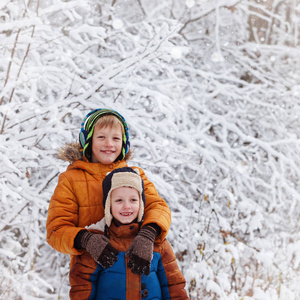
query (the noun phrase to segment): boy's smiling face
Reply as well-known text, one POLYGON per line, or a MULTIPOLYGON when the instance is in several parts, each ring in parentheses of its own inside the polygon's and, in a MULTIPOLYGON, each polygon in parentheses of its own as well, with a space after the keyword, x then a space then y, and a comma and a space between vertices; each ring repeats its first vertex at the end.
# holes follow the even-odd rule
POLYGON ((95 126, 92 141, 92 163, 101 163, 106 165, 114 162, 120 154, 122 150, 122 130, 121 125, 116 125, 112 126, 99 127, 95 126))
POLYGON ((111 212, 114 218, 123 224, 129 224, 133 222, 138 216, 139 210, 139 192, 135 188, 127 187, 121 187, 114 189, 111 193, 111 212))

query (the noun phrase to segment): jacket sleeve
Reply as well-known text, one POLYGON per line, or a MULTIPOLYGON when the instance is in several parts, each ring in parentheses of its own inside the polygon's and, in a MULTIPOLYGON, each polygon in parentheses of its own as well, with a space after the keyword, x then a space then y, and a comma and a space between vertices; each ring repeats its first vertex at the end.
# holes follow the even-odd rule
POLYGON ((141 176, 144 181, 145 195, 146 200, 144 218, 143 226, 149 224, 154 223, 159 226, 161 230, 160 234, 157 238, 157 241, 162 242, 165 238, 170 228, 171 222, 171 212, 166 202, 159 195, 153 183, 148 180, 144 172, 141 168, 138 168, 141 176))
POLYGON ((163 296, 162 299, 168 299, 185 300, 189 299, 187 293, 185 289, 186 282, 184 277, 177 264, 176 258, 171 246, 167 240, 162 243, 160 253, 161 251, 161 262, 158 267, 157 273, 161 287, 162 292, 163 296))
POLYGON ((50 201, 46 226, 47 232, 47 240, 48 244, 56 250, 60 252, 68 254, 77 255, 84 253, 78 250, 74 247, 74 240, 78 232, 84 229, 76 227, 78 223, 78 203, 71 184, 63 172, 59 177, 58 182, 53 195, 50 201))

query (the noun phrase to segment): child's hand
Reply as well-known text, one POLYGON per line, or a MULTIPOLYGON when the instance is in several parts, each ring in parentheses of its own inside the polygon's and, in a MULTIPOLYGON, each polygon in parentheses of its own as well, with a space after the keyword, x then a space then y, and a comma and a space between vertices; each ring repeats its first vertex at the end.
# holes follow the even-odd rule
POLYGON ((151 262, 153 255, 153 249, 154 241, 156 237, 157 233, 155 229, 149 225, 145 225, 139 232, 126 252, 126 256, 129 256, 128 267, 131 269, 132 273, 137 274, 141 276, 142 274, 149 275, 150 273, 150 268, 151 262))
POLYGON ((105 236, 101 234, 97 234, 86 231, 82 236, 81 239, 81 245, 94 259, 94 260, 105 268, 108 268, 112 266, 117 260, 117 256, 119 252, 110 244, 109 239, 105 236))

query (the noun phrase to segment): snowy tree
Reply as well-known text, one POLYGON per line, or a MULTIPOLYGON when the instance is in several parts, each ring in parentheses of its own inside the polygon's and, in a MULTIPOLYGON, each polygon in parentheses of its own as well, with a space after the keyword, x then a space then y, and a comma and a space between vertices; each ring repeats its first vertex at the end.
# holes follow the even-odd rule
POLYGON ((267 0, 167 1, 120 0, 106 1, 60 0, 38 1, 3 0, 0 4, 0 85, 0 198, 0 256, 1 272, 0 299, 68 299, 68 257, 53 250, 46 242, 45 226, 49 201, 56 185, 58 174, 64 171, 67 165, 56 158, 57 151, 64 143, 77 140, 81 121, 85 114, 94 108, 109 107, 118 111, 128 120, 134 157, 130 164, 142 166, 172 210, 172 225, 168 236, 187 282, 190 299, 295 299, 299 296, 300 260, 299 230, 300 134, 299 21, 300 1, 267 0))

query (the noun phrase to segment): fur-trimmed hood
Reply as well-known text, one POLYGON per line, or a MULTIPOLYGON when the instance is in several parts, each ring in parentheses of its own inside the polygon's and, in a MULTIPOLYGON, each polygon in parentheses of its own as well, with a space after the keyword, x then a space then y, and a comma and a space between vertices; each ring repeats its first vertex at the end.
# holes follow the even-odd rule
POLYGON ((72 164, 75 160, 82 160, 83 158, 82 150, 80 145, 78 142, 74 142, 72 143, 68 143, 59 149, 57 156, 58 158, 68 162, 72 164))

